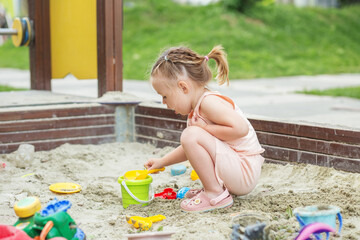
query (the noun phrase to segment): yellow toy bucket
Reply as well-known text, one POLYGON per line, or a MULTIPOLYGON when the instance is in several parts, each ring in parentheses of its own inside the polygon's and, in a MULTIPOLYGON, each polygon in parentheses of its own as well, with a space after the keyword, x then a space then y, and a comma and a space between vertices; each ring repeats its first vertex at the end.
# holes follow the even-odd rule
POLYGON ((146 206, 150 203, 149 202, 153 200, 154 196, 152 192, 151 191, 151 196, 149 200, 149 191, 151 184, 153 180, 151 176, 148 175, 145 179, 139 180, 128 180, 124 178, 124 176, 118 177, 118 181, 121 185, 122 203, 124 208, 126 208, 130 205, 135 204, 142 204, 142 206, 146 206))

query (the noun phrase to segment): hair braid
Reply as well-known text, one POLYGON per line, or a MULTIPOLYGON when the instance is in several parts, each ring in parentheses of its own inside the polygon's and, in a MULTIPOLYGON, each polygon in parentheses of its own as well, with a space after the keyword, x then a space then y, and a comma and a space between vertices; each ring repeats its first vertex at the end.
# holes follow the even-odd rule
POLYGON ((226 55, 221 46, 215 46, 210 52, 207 56, 202 56, 190 49, 186 47, 176 47, 170 48, 162 53, 154 65, 151 71, 151 76, 158 74, 162 74, 166 78, 170 79, 177 80, 179 76, 185 75, 194 81, 202 85, 206 85, 212 78, 212 74, 207 64, 207 60, 211 58, 215 60, 217 65, 217 74, 216 79, 220 85, 224 84, 225 82, 229 83, 228 76, 228 64, 226 59, 226 55))

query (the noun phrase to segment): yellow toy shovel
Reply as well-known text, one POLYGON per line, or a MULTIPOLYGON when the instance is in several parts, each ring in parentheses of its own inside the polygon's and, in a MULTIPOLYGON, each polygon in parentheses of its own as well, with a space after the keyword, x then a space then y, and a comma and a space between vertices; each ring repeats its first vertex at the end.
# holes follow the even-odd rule
POLYGON ((166 217, 162 215, 157 215, 149 217, 131 216, 126 216, 126 221, 130 224, 131 224, 136 228, 141 228, 141 230, 149 230, 151 227, 153 222, 158 222, 163 220, 167 218, 166 217))
POLYGON ((127 180, 142 180, 146 178, 148 174, 160 171, 164 171, 165 169, 164 167, 160 169, 144 170, 134 170, 126 172, 124 176, 127 180))

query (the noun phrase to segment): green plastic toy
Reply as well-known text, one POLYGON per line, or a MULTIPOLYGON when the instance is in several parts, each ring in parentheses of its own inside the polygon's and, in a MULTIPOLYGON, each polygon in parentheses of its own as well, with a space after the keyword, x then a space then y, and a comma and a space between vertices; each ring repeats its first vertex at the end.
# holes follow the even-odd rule
POLYGON ((82 230, 78 228, 75 222, 67 212, 71 205, 70 201, 66 200, 58 201, 56 198, 48 203, 46 207, 39 212, 37 211, 41 208, 40 203, 37 197, 28 197, 18 202, 14 207, 15 212, 19 217, 18 221, 14 225, 15 227, 24 231, 28 235, 33 238, 40 235, 45 228, 47 232, 46 239, 57 237, 62 237, 68 240, 85 240, 86 236, 82 230))

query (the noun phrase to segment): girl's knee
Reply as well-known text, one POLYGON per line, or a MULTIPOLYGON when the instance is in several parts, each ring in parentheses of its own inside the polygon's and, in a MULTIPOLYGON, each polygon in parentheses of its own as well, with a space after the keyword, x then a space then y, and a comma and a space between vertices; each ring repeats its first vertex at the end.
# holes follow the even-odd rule
POLYGON ((183 146, 189 144, 193 144, 197 142, 197 139, 200 135, 201 137, 201 131, 205 131, 199 127, 195 126, 188 126, 182 133, 180 139, 180 141, 183 146))

